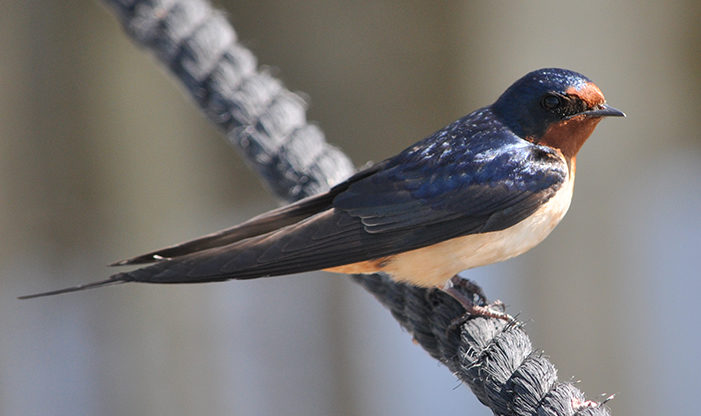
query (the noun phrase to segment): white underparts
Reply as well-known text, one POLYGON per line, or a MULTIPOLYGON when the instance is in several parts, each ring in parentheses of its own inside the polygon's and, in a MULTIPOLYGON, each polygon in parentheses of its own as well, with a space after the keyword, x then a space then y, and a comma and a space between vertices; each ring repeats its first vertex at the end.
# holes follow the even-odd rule
POLYGON ((474 234, 455 238, 426 247, 394 255, 384 262, 370 261, 352 264, 331 269, 329 271, 348 273, 366 273, 385 272, 395 280, 423 287, 442 287, 453 276, 461 271, 502 261, 521 254, 532 248, 545 239, 566 214, 572 198, 574 178, 569 178, 552 197, 533 214, 515 225, 504 230, 480 234, 474 234))

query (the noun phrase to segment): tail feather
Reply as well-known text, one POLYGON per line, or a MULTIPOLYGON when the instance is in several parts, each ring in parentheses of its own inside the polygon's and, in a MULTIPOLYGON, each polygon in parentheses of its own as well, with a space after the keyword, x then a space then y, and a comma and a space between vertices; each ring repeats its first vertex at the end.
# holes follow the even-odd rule
POLYGON ((84 284, 65 288, 51 291, 27 295, 17 297, 21 300, 30 299, 49 296, 80 291, 90 289, 114 285, 124 283, 130 280, 125 274, 119 273, 105 280, 84 284))
POLYGON ((363 246, 373 237, 365 231, 359 219, 333 209, 333 199, 352 183, 382 169, 386 163, 381 163, 362 171, 325 193, 307 198, 281 208, 262 214, 234 227, 190 241, 135 257, 115 262, 112 266, 147 264, 136 270, 116 274, 105 280, 47 292, 22 296, 18 299, 28 299, 80 291, 128 282, 163 283, 199 283, 276 276, 329 268, 365 259, 377 249, 377 256, 381 257, 398 244, 398 237, 389 241, 382 240, 372 248, 363 246))

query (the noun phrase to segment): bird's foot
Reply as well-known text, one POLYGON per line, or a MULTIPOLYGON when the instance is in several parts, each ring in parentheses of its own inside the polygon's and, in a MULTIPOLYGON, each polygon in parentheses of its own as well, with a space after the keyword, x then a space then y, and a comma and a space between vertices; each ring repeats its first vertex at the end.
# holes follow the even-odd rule
POLYGON ((442 289, 446 293, 459 302, 465 309, 466 313, 451 324, 449 329, 453 329, 471 318, 479 316, 500 319, 511 322, 515 319, 506 313, 504 304, 498 300, 491 303, 487 304, 487 299, 481 288, 476 284, 468 280, 455 275, 446 284, 442 289))

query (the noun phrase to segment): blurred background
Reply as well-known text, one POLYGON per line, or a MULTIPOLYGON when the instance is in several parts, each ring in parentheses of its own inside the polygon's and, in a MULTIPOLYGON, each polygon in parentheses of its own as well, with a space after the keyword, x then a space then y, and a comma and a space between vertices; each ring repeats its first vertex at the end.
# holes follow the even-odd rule
MULTIPOLYGON (((108 262, 224 228, 278 204, 157 61, 130 43, 109 11, 98 1, 0 0, 0 323, 0 415, 195 415, 363 415, 490 414, 448 370, 428 356, 371 296, 348 279, 319 273, 285 278, 176 287, 133 284, 32 301, 16 301, 16 296, 106 278, 108 262)), ((629 118, 604 120, 579 155, 576 193, 568 216, 545 242, 521 258, 466 273, 525 322, 536 348, 543 349, 559 369, 560 379, 576 380, 591 400, 617 393, 610 406, 614 415, 698 414, 701 332, 696 318, 701 282, 701 141, 697 130, 701 69, 700 1, 489 2, 219 0, 243 42, 293 90, 309 94, 309 117, 359 165, 391 155, 468 112, 492 102, 511 83, 530 70, 556 65, 582 72, 601 86, 610 104, 625 111, 629 118)))

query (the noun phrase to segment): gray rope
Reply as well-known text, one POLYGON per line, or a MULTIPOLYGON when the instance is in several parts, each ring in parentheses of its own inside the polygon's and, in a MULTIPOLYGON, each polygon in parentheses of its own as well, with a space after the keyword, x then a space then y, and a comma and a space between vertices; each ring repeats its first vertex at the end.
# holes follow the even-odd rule
MULTIPOLYGON (((283 87, 282 83, 258 68, 255 57, 237 42, 235 32, 226 19, 205 0, 104 0, 117 15, 123 26, 137 44, 150 50, 167 66, 184 85, 210 120, 225 130, 229 141, 242 151, 250 165, 264 177, 277 195, 287 200, 294 200, 323 191, 351 174, 354 166, 343 153, 326 143, 322 131, 307 122, 303 100, 283 87)), ((571 384, 557 381, 556 369, 541 353, 533 350, 530 340, 519 324, 510 324, 501 320, 478 317, 459 325, 454 325, 464 312, 460 305, 444 293, 395 283, 385 276, 353 276, 358 282, 388 308, 397 320, 430 355, 444 364, 471 388, 480 401, 498 415, 609 415, 608 410, 600 404, 586 401, 582 393, 571 384)))

